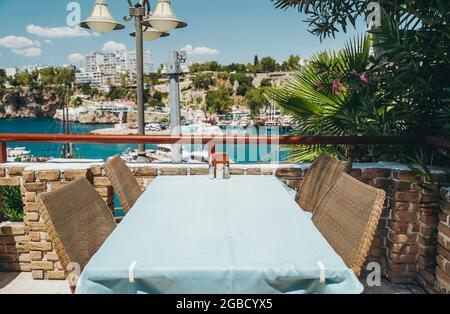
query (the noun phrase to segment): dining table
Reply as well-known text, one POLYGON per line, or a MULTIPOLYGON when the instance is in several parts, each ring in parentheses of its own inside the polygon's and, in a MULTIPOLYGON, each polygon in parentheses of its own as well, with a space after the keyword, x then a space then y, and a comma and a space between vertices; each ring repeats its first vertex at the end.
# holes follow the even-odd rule
POLYGON ((280 180, 274 176, 233 176, 227 180, 212 180, 207 176, 160 176, 155 179, 85 267, 80 277, 76 290, 76 294, 302 294, 306 293, 321 294, 361 294, 363 286, 353 272, 334 250, 314 225, 309 214, 302 210, 280 180))

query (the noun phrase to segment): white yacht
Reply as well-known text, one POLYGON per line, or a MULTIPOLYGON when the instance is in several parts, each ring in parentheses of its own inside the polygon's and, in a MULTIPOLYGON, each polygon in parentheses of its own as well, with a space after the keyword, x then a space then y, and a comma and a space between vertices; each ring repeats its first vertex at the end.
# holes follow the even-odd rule
POLYGON ((17 147, 15 148, 7 148, 7 157, 16 158, 16 157, 29 156, 31 152, 26 149, 26 147, 17 147))
POLYGON ((146 124, 145 131, 159 132, 162 131, 162 127, 161 124, 157 123, 151 123, 147 125, 146 124))

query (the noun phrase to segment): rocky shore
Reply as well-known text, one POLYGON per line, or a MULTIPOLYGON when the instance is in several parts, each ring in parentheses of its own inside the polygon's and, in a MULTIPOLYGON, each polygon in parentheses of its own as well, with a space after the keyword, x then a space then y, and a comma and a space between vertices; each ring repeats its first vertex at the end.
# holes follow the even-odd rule
MULTIPOLYGON (((84 124, 117 124, 121 122, 121 120, 118 114, 107 112, 101 111, 96 112, 91 112, 81 113, 74 115, 69 115, 68 121, 72 122, 84 124)), ((58 112, 52 117, 57 120, 63 121, 63 117, 62 112, 58 112)))
POLYGON ((63 104, 64 98, 61 92, 51 88, 41 90, 39 89, 25 89, 10 91, 6 91, 0 98, 0 118, 10 119, 27 118, 52 118, 56 113, 57 109, 61 108, 63 104))
MULTIPOLYGON (((52 87, 41 89, 34 89, 28 88, 12 90, 6 90, 0 97, 0 119, 22 119, 45 118, 51 118, 62 121, 63 119, 61 108, 63 107, 65 99, 62 90, 52 87)), ((119 115, 115 113, 99 111, 93 112, 86 112, 69 115, 69 121, 84 124, 117 124, 121 122, 119 115)))

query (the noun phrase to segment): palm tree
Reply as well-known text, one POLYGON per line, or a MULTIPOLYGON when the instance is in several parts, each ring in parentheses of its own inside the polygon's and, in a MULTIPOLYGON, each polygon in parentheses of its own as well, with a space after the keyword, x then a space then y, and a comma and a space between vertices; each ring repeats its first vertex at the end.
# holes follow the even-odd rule
MULTIPOLYGON (((362 35, 347 42, 344 49, 338 52, 323 52, 315 55, 303 66, 299 67, 293 76, 285 82, 281 88, 271 90, 265 95, 291 115, 296 123, 296 133, 304 135, 318 135, 341 136, 377 134, 385 134, 391 132, 389 106, 383 100, 382 95, 378 92, 376 79, 370 75, 373 64, 370 56, 371 38, 367 35, 362 35)), ((324 152, 346 158, 359 158, 358 147, 343 146, 312 146, 291 148, 291 159, 296 162, 316 159, 318 155, 324 152)))

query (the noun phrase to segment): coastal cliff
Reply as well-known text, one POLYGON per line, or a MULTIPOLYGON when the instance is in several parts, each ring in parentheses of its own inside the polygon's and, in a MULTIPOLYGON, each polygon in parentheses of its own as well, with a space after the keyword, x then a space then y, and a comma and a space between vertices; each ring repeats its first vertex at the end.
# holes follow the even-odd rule
MULTIPOLYGON (((53 88, 35 89, 27 88, 25 89, 7 90, 2 94, 0 94, 0 119, 15 119, 38 118, 50 118, 63 121, 61 109, 64 103, 64 93, 60 90, 53 88)), ((69 121, 85 124, 114 124, 122 122, 118 114, 98 111, 94 112, 88 112, 69 116, 69 121)))
POLYGON ((62 107, 64 99, 61 92, 54 89, 49 88, 47 89, 26 89, 6 91, 0 98, 0 118, 8 118, 12 119, 19 118, 52 118, 58 109, 62 107))

